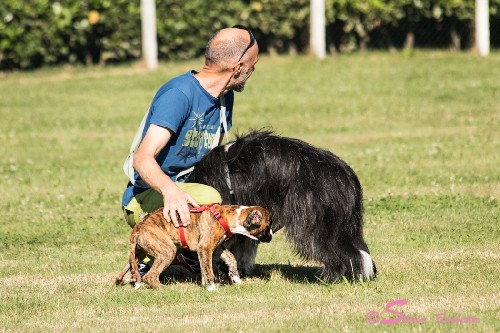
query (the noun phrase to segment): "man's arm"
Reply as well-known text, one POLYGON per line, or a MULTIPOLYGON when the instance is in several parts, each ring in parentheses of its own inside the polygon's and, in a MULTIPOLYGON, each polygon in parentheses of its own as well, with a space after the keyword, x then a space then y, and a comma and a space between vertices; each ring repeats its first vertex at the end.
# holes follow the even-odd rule
POLYGON ((179 189, 171 179, 162 171, 155 158, 158 154, 166 145, 174 132, 166 128, 151 124, 137 151, 134 156, 133 166, 140 176, 146 182, 155 190, 162 194, 164 206, 163 211, 166 220, 173 223, 177 228, 179 222, 177 218, 176 212, 178 212, 183 225, 186 226, 190 221, 190 216, 188 202, 198 208, 196 201, 188 194, 179 189))

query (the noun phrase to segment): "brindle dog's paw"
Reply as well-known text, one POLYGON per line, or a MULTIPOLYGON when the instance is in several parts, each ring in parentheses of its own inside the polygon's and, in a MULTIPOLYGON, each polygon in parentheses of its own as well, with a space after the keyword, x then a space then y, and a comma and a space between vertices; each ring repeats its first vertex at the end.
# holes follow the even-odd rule
POLYGON ((210 283, 207 287, 207 290, 211 292, 216 291, 217 289, 215 284, 213 282, 211 285, 210 283))
POLYGON ((157 277, 148 276, 148 274, 146 274, 142 279, 142 281, 150 287, 156 289, 160 286, 160 283, 157 277))
POLYGON ((237 275, 233 275, 235 276, 231 276, 231 279, 233 283, 237 285, 241 285, 242 281, 240 277, 237 275))

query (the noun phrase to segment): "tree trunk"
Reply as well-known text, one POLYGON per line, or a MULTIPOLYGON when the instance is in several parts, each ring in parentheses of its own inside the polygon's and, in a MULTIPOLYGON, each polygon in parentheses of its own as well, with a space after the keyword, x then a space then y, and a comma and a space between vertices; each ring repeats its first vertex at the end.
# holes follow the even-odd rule
POLYGON ((414 47, 414 38, 415 40, 414 32, 411 30, 407 33, 404 44, 404 48, 409 49, 413 49, 414 47))
POLYGON ((450 31, 451 44, 450 47, 453 51, 457 51, 461 49, 462 45, 460 43, 460 36, 454 26, 453 26, 450 31))
POLYGON ((456 51, 460 50, 461 48, 461 38, 456 29, 456 27, 455 23, 452 23, 450 29, 450 49, 456 51))

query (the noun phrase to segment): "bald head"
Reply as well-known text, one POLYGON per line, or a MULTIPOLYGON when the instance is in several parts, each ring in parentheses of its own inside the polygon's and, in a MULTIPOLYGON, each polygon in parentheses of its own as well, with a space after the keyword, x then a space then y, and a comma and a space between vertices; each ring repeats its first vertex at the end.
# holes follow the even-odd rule
POLYGON ((244 51, 250 42, 250 37, 249 32, 243 29, 233 28, 226 28, 217 31, 210 39, 207 46, 205 54, 205 64, 208 66, 215 66, 224 69, 227 67, 231 67, 234 62, 238 61, 244 51))

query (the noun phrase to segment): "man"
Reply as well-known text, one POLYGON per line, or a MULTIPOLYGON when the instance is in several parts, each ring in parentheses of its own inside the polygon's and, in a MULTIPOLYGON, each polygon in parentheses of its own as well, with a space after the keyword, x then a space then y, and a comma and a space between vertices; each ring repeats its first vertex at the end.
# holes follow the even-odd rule
MULTIPOLYGON (((196 207, 202 204, 221 202, 221 196, 214 188, 201 184, 191 184, 183 183, 182 172, 189 168, 214 146, 213 141, 220 144, 224 130, 229 130, 232 124, 232 114, 234 97, 233 91, 242 92, 246 82, 253 72, 258 59, 258 46, 250 30, 242 26, 218 30, 209 40, 205 54, 205 65, 200 72, 192 71, 172 79, 160 88, 153 99, 146 119, 141 142, 133 157, 134 185, 130 182, 125 190, 122 200, 122 206, 127 222, 132 228, 142 216, 162 206, 165 219, 178 227, 179 223, 188 226, 190 217, 188 203, 196 207), (225 104, 226 109, 227 129, 221 129, 221 110, 225 104)), ((196 260, 187 256, 178 256, 178 260, 185 266, 185 259, 189 259, 196 266, 196 260)))

